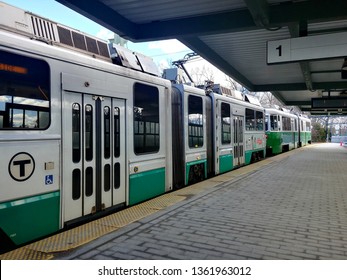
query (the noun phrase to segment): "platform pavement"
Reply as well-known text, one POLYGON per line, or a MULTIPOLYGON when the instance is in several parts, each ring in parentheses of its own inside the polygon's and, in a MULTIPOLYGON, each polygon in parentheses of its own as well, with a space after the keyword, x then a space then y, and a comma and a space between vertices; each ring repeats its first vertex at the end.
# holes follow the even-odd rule
POLYGON ((56 259, 97 259, 101 260, 116 259, 237 259, 347 259, 347 149, 337 144, 319 144, 303 148, 280 161, 276 161, 252 173, 222 184, 193 197, 96 240, 56 259))

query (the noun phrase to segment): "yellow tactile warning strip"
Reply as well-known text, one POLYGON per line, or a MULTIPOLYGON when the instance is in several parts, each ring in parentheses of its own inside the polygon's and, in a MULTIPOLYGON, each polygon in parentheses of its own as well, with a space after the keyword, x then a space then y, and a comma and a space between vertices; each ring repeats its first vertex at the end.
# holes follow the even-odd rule
POLYGON ((30 244, 4 254, 0 255, 0 260, 45 260, 52 259, 55 253, 67 251, 87 243, 101 236, 116 230, 150 215, 160 210, 175 204, 186 199, 188 196, 195 195, 230 180, 258 169, 273 162, 279 161, 289 156, 293 152, 298 152, 297 148, 296 150, 263 160, 259 162, 232 171, 199 183, 169 193, 115 213, 72 229, 59 233, 55 235, 30 244))
POLYGON ((187 197, 180 195, 174 195, 174 193, 169 193, 134 206, 85 224, 70 230, 64 231, 55 235, 22 247, 4 254, 0 256, 0 260, 12 259, 23 260, 21 259, 30 260, 34 259, 37 260, 50 259, 54 257, 54 253, 67 251, 87 243, 101 236, 125 226, 135 221, 139 220, 152 214, 171 205, 173 205, 185 199, 187 197))

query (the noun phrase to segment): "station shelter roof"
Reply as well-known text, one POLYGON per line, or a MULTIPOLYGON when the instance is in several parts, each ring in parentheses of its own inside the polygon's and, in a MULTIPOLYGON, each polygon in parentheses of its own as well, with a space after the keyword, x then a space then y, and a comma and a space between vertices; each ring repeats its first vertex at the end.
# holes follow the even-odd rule
POLYGON ((61 3, 84 15, 127 39, 136 42, 170 39, 176 38, 211 63, 251 91, 270 91, 287 106, 298 106, 302 111, 314 114, 347 114, 347 79, 344 79, 343 68, 347 51, 347 0, 172 0, 91 0, 87 1, 71 0, 56 0, 61 3), (274 55, 287 59, 273 62, 268 60, 274 55), (299 59, 295 56, 298 49, 304 53, 299 59), (287 60, 288 50, 289 44, 292 59, 287 60), (311 98, 319 98, 318 102, 314 102, 311 98), (272 46, 267 42, 273 42, 272 46))

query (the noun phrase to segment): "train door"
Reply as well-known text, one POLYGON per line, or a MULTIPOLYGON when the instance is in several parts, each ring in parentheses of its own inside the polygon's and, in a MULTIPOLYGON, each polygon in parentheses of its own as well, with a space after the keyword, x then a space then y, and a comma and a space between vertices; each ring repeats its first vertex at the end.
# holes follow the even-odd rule
POLYGON ((233 135, 234 155, 234 166, 240 166, 244 164, 245 163, 244 150, 244 136, 243 132, 244 126, 244 117, 242 116, 235 116, 234 114, 233 119, 233 127, 234 131, 233 135))
POLYGON ((64 92, 63 125, 63 145, 64 153, 63 178, 64 222, 72 220, 80 217, 98 212, 110 207, 125 203, 126 199, 125 182, 125 101, 120 99, 72 92, 64 92))

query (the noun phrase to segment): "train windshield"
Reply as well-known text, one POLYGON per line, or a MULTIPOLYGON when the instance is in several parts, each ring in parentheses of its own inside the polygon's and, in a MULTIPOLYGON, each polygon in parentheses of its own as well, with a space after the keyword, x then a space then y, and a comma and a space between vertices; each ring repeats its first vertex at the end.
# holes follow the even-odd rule
POLYGON ((0 51, 0 129, 46 129, 49 125, 50 121, 50 72, 48 64, 43 61, 3 51, 0 51))

